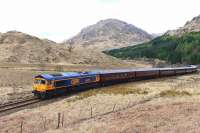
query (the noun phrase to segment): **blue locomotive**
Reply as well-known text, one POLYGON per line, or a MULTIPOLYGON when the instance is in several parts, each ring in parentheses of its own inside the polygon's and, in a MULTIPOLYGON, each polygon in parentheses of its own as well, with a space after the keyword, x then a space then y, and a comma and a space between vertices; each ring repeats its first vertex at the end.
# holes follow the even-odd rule
POLYGON ((99 73, 93 72, 62 72, 64 73, 50 74, 43 74, 35 76, 34 79, 33 91, 34 95, 35 95, 43 99, 56 93, 59 93, 64 91, 68 89, 70 89, 84 85, 95 85, 99 82, 100 78, 98 74, 99 73))

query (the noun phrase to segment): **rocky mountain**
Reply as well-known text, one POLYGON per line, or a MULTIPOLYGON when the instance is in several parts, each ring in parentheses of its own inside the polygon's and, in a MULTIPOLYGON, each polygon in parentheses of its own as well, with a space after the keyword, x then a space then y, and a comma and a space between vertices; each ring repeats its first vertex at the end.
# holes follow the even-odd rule
POLYGON ((166 32, 166 34, 171 35, 176 35, 180 36, 184 34, 184 33, 191 32, 199 32, 200 30, 200 15, 196 17, 195 17, 190 21, 187 22, 184 26, 179 28, 180 29, 174 30, 170 30, 166 32))
POLYGON ((80 33, 74 37, 68 40, 68 43, 75 44, 80 44, 85 46, 89 45, 93 45, 99 43, 110 44, 110 47, 114 47, 120 44, 129 44, 137 42, 141 42, 148 41, 152 39, 152 36, 143 30, 131 24, 129 24, 120 20, 114 19, 105 19, 107 20, 102 20, 93 25, 87 27, 83 29, 82 29, 80 33))
POLYGON ((46 39, 41 39, 21 32, 15 31, 8 31, 10 32, 0 34, 0 63, 14 63, 21 64, 19 63, 25 64, 29 63, 40 64, 46 64, 50 63, 54 64, 56 63, 68 65, 74 64, 101 65, 109 65, 116 66, 128 64, 130 63, 128 63, 117 59, 106 55, 100 52, 95 52, 92 48, 91 50, 86 48, 74 48, 70 53, 68 46, 60 44, 58 44, 50 40, 46 39))
POLYGON ((0 33, 0 63, 41 63, 39 64, 48 63, 75 64, 92 64, 96 65, 101 64, 107 64, 118 65, 125 64, 120 60, 104 54, 101 52, 106 49, 121 47, 132 45, 138 42, 142 42, 147 41, 152 39, 152 36, 146 32, 132 25, 122 21, 114 19, 106 19, 108 20, 103 20, 94 25, 89 26, 85 28, 76 36, 68 40, 67 42, 59 44, 47 39, 43 39, 26 34, 21 32, 15 31, 10 31, 6 33, 0 33))
POLYGON ((190 21, 189 21, 182 27, 176 30, 172 30, 167 32, 163 35, 156 38, 148 42, 140 44, 140 45, 125 47, 124 48, 116 49, 108 51, 104 51, 104 53, 111 55, 118 58, 127 59, 145 58, 156 59, 164 60, 174 64, 199 64, 200 62, 200 15, 196 17, 195 17, 190 21))

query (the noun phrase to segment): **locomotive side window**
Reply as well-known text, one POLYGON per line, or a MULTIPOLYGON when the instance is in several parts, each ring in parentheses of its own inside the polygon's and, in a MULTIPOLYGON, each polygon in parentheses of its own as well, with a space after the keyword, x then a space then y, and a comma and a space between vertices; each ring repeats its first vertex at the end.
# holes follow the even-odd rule
POLYGON ((51 85, 52 83, 52 81, 47 81, 47 85, 51 85))
POLYGON ((66 85, 65 81, 66 83, 66 80, 61 80, 63 81, 55 81, 54 84, 57 88, 58 87, 65 86, 66 85))

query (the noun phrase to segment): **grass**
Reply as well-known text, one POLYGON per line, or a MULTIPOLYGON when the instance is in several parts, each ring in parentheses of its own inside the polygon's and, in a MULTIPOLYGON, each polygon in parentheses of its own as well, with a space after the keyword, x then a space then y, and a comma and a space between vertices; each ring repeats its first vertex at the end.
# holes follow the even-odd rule
POLYGON ((90 96, 94 96, 98 94, 112 94, 116 95, 119 94, 124 95, 133 94, 144 95, 148 94, 148 88, 140 89, 142 88, 137 88, 121 87, 121 84, 119 87, 113 86, 102 88, 95 89, 89 90, 85 92, 83 92, 79 94, 78 95, 77 100, 79 100, 90 97, 90 96))
POLYGON ((164 91, 160 92, 160 96, 163 97, 170 97, 183 96, 191 96, 191 94, 189 92, 185 91, 169 90, 164 91))

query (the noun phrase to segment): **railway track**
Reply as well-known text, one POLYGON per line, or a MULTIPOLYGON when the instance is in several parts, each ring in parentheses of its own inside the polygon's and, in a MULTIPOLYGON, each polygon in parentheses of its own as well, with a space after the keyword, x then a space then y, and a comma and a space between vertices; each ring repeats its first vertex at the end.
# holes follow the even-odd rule
POLYGON ((37 98, 33 97, 33 98, 26 99, 18 101, 12 102, 7 103, 3 104, 0 105, 0 113, 2 113, 13 110, 19 108, 23 107, 36 103, 40 102, 41 100, 37 98))

